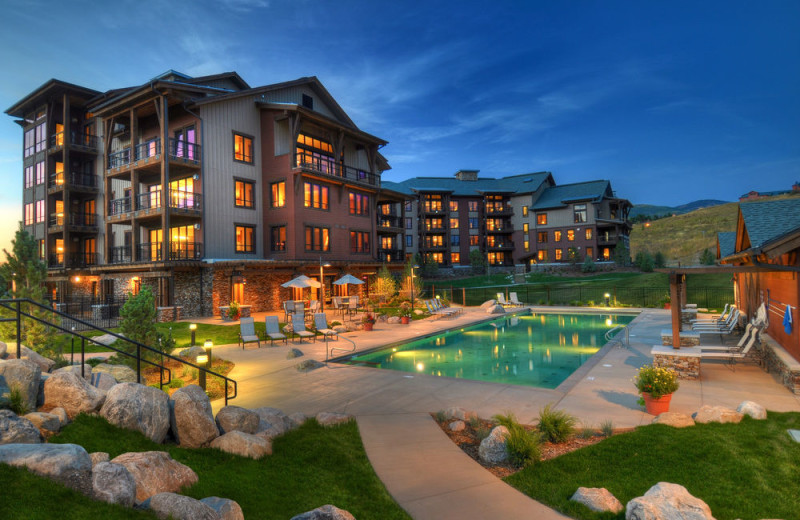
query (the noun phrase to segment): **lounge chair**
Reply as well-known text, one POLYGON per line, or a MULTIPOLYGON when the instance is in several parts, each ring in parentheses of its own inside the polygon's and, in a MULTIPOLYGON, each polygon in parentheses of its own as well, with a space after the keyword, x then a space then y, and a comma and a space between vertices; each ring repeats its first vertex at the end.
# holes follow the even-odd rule
POLYGON ((723 311, 719 316, 713 316, 709 318, 701 318, 689 321, 692 324, 718 323, 725 322, 729 318, 736 306, 725 303, 723 311))
POLYGON ((715 350, 711 351, 703 351, 701 345, 701 359, 726 359, 730 364, 734 364, 737 359, 742 359, 746 358, 749 352, 759 339, 760 328, 752 327, 749 337, 741 349, 733 347, 726 351, 715 350))
POLYGON ((445 305, 439 298, 430 300, 433 306, 434 310, 455 315, 461 314, 463 310, 459 308, 453 308, 445 305))
POLYGON ((758 330, 758 328, 752 324, 748 323, 746 327, 743 335, 735 346, 725 345, 699 345, 702 351, 722 351, 741 350, 749 339, 750 335, 754 330, 758 330))
POLYGON ((305 338, 313 338, 315 342, 316 335, 313 333, 305 329, 305 317, 303 311, 299 311, 294 313, 292 319, 292 330, 295 335, 299 336, 301 340, 305 338))
POLYGON ((510 302, 506 301, 504 294, 498 292, 497 295, 497 300, 500 305, 504 307, 509 307, 513 305, 510 302))
POLYGON ((424 300, 425 305, 430 313, 435 316, 448 317, 452 317, 455 313, 451 310, 445 309, 441 309, 437 308, 433 300, 424 300))
POLYGON ((267 315, 265 318, 265 324, 266 338, 270 339, 272 345, 275 340, 282 340, 286 343, 288 343, 287 336, 281 332, 277 316, 271 316, 267 315))
POLYGON ((260 339, 255 331, 254 320, 252 317, 245 317, 240 319, 240 324, 239 343, 244 350, 244 344, 252 342, 256 342, 260 349, 260 339))
POLYGON ((717 323, 694 324, 691 331, 703 333, 723 333, 728 334, 735 328, 738 323, 738 319, 740 315, 738 309, 734 309, 726 321, 717 323))
POLYGON ((294 301, 292 300, 288 300, 283 302, 284 319, 284 323, 289 321, 289 317, 294 311, 294 301))
POLYGON ((509 296, 509 301, 511 304, 516 306, 521 307, 525 306, 525 304, 519 300, 516 292, 511 292, 509 296))
POLYGON ((314 321, 317 332, 321 333, 327 342, 329 337, 335 336, 338 341, 338 332, 328 327, 325 313, 314 313, 314 321))

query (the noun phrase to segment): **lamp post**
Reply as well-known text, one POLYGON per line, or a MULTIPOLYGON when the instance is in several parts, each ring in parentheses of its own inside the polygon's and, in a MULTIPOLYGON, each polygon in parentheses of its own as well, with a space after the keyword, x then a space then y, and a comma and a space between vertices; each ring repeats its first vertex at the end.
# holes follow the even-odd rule
MULTIPOLYGON (((206 339, 203 346, 206 354, 197 356, 197 361, 198 365, 205 365, 204 368, 209 371, 211 367, 212 355, 212 351, 213 343, 211 339, 206 339)), ((199 386, 204 390, 206 390, 206 371, 200 369, 199 374, 199 386)))
POLYGON ((608 307, 610 306, 610 295, 609 293, 605 293, 604 295, 605 301, 605 306, 608 307))
POLYGON ((193 347, 195 346, 196 336, 195 338, 196 333, 197 325, 198 324, 192 323, 188 326, 191 332, 191 342, 190 346, 193 347))
POLYGON ((324 267, 329 267, 332 265, 327 262, 323 264, 321 256, 320 258, 320 306, 321 312, 324 312, 325 295, 324 290, 325 290, 324 283, 324 267))
POLYGON ((419 265, 413 264, 411 267, 410 285, 411 307, 412 313, 414 309, 414 270, 414 269, 419 268, 419 265))

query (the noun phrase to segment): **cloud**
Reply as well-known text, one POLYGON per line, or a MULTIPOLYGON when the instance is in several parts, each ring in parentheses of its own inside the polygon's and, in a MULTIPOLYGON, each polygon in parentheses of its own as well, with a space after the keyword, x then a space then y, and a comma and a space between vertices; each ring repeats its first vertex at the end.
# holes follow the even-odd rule
POLYGON ((217 0, 216 4, 221 4, 222 7, 229 9, 238 13, 248 13, 254 10, 267 8, 270 5, 268 1, 264 0, 217 0))

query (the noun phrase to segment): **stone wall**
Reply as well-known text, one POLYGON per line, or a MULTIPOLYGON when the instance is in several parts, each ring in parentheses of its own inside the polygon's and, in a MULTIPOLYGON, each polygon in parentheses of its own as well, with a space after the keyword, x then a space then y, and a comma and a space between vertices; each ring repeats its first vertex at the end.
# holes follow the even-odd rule
POLYGON ((697 319, 698 312, 696 307, 694 308, 685 308, 681 309, 680 318, 681 316, 681 330, 689 331, 692 327, 691 321, 697 319))
POLYGON ((767 336, 762 334, 760 345, 756 345, 757 354, 761 359, 761 364, 769 373, 773 373, 777 375, 784 386, 791 390, 795 394, 800 394, 800 362, 797 361, 776 342, 767 336))
POLYGON ((677 372, 679 379, 696 380, 700 378, 700 364, 701 360, 699 348, 673 349, 669 347, 657 346, 650 351, 653 356, 653 366, 658 367, 671 369, 677 372))
POLYGON ((212 290, 211 277, 206 275, 212 271, 210 269, 199 268, 192 270, 174 272, 174 301, 183 307, 183 314, 187 317, 194 317, 207 316, 211 314, 211 308, 210 303, 212 290))
MULTIPOLYGON (((680 334, 680 347, 694 347, 700 345, 700 333, 692 332, 687 331, 680 334)), ((666 329, 661 332, 662 345, 667 346, 673 346, 673 337, 671 329, 666 329)))
POLYGON ((170 306, 168 307, 157 307, 156 321, 160 323, 178 321, 182 319, 182 306, 170 306))

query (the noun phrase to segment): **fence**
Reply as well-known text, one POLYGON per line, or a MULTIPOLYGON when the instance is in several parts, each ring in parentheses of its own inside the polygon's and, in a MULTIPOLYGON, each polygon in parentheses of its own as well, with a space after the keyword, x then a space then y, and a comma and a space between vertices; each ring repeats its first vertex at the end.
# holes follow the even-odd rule
MULTIPOLYGON (((669 295, 669 288, 645 287, 601 287, 576 285, 528 285, 473 287, 469 288, 433 285, 426 288, 426 295, 439 296, 457 304, 472 306, 479 305, 488 300, 497 298, 497 292, 503 293, 507 297, 510 292, 516 292, 519 300, 526 303, 536 305, 605 305, 605 294, 609 294, 609 304, 636 307, 660 307, 669 295)), ((733 301, 733 288, 705 287, 697 287, 687 286, 687 302, 695 303, 700 307, 720 309, 733 301)))
MULTIPOLYGON (((127 298, 70 298, 69 301, 55 303, 51 305, 56 311, 90 324, 96 327, 107 329, 119 326, 120 319, 119 312, 127 298)), ((69 329, 80 330, 86 330, 86 326, 78 321, 64 318, 63 325, 69 329)))

